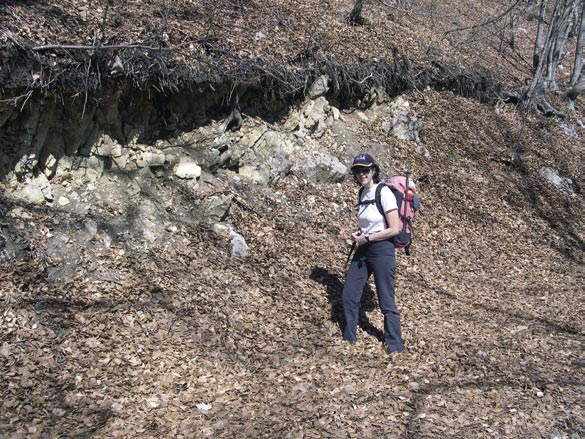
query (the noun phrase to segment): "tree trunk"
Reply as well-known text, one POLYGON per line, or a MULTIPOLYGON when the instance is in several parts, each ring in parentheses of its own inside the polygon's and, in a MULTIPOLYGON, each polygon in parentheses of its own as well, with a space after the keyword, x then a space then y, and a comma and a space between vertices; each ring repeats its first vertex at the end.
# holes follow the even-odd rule
POLYGON ((237 86, 236 89, 232 90, 230 94, 230 112, 228 116, 222 123, 219 128, 219 133, 224 134, 227 130, 231 129, 236 131, 240 129, 242 122, 242 118, 240 110, 239 100, 243 93, 243 89, 237 86))
POLYGON ((557 2, 558 10, 555 6, 555 14, 558 18, 554 30, 551 22, 551 30, 554 31, 548 35, 552 35, 552 44, 548 59, 548 67, 546 79, 547 87, 552 89, 556 88, 555 83, 555 73, 563 58, 565 44, 566 44, 571 26, 571 21, 575 8, 577 8, 579 0, 564 0, 561 6, 561 1, 557 2))
MULTIPOLYGON (((527 93, 525 105, 528 106, 534 98, 544 95, 545 87, 543 79, 543 72, 550 58, 550 53, 552 52, 553 38, 557 24, 558 18, 557 14, 558 0, 557 0, 547 35, 543 46, 540 44, 535 43, 535 53, 538 49, 538 63, 535 67, 535 72, 531 84, 527 93)), ((541 14, 543 11, 543 4, 546 0, 541 3, 541 14)), ((544 16, 540 17, 544 20, 544 16)))
POLYGON ((362 24, 363 20, 361 16, 362 9, 364 1, 365 0, 356 0, 354 5, 348 17, 348 22, 353 25, 360 24, 362 24))
POLYGON ((556 0, 551 19, 551 23, 547 34, 547 38, 545 45, 548 49, 544 58, 544 66, 546 69, 546 73, 545 77, 550 80, 551 75, 554 75, 554 71, 552 68, 554 53, 558 53, 557 44, 557 40, 559 37, 559 30, 561 25, 561 8, 560 3, 565 0, 556 0))
POLYGON ((585 79, 582 79, 567 90, 566 95, 569 99, 574 100, 581 94, 585 91, 585 79))
MULTIPOLYGON (((580 0, 557 0, 551 15, 550 23, 545 41, 542 49, 539 44, 535 42, 535 54, 537 54, 538 62, 530 87, 528 91, 526 105, 530 104, 532 99, 542 97, 547 90, 555 87, 554 79, 556 70, 562 60, 564 47, 568 37, 568 32, 570 28, 571 17, 580 0), (546 68, 546 76, 543 75, 546 68)), ((543 10, 543 5, 541 2, 541 15, 543 10)), ((544 19, 543 14, 540 19, 544 19)))
POLYGON ((106 25, 109 8, 112 2, 112 0, 106 0, 102 18, 101 31, 102 35, 101 39, 101 43, 104 43, 106 40, 106 25))
POLYGON ((575 57, 572 74, 570 82, 571 86, 574 86, 580 80, 582 71, 582 58, 583 46, 585 35, 585 6, 582 6, 581 14, 580 19, 580 24, 578 28, 577 42, 576 44, 575 57))
POLYGON ((513 10, 510 14, 510 19, 509 23, 510 29, 510 34, 509 47, 513 50, 515 50, 515 27, 513 10))
POLYGON ((534 46, 533 55, 533 69, 536 70, 539 66, 543 48, 542 47, 542 40, 544 32, 544 27, 546 11, 547 0, 541 0, 540 5, 539 13, 538 22, 537 34, 534 46))

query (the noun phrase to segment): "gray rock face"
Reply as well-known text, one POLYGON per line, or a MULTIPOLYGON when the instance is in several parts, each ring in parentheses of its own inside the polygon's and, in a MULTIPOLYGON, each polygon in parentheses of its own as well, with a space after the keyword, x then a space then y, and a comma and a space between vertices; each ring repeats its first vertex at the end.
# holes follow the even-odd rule
POLYGON ((343 181, 348 172, 348 168, 336 158, 327 154, 317 154, 307 157, 304 168, 306 174, 317 182, 323 182, 334 183, 343 181))
POLYGON ((310 99, 315 99, 325 95, 329 90, 329 77, 326 75, 321 75, 311 86, 308 95, 310 99))
POLYGON ((401 140, 413 141, 419 143, 420 143, 419 133, 423 127, 423 123, 411 114, 409 102, 400 97, 390 104, 390 108, 392 116, 390 120, 384 121, 382 124, 382 130, 389 133, 391 132, 394 136, 401 140))
MULTIPOLYGON (((200 109, 187 101, 175 108, 174 115, 155 128, 147 123, 159 113, 147 105, 133 113, 119 105, 119 96, 104 97, 106 104, 102 107, 73 105, 67 109, 53 103, 28 107, 26 112, 5 112, 0 120, 0 133, 6 141, 1 147, 6 154, 0 156, 0 188, 7 198, 55 209, 62 225, 67 224, 70 229, 66 236, 46 236, 51 255, 63 263, 51 269, 51 281, 60 281, 74 274, 79 255, 85 251, 103 251, 121 245, 124 251, 143 250, 155 246, 181 247, 184 227, 194 222, 223 225, 218 230, 230 241, 232 257, 246 257, 249 249, 245 239, 228 223, 234 204, 240 206, 250 185, 275 186, 281 180, 329 183, 341 182, 348 177, 347 165, 354 150, 365 148, 376 155, 385 153, 385 144, 377 144, 344 126, 346 116, 326 100, 330 80, 324 75, 313 83, 307 99, 291 109, 282 122, 272 123, 243 113, 242 122, 238 129, 218 132, 219 122, 209 122, 205 115, 206 98, 199 96, 200 109), (197 128, 177 129, 187 116, 198 123, 197 128)), ((384 101, 384 105, 355 113, 358 123, 376 123, 382 112, 385 119, 381 129, 417 142, 420 126, 409 113, 407 102, 398 102, 393 108, 384 101)), ((3 247, 13 253, 21 251, 3 230, 3 247)))
POLYGON ((559 191, 567 195, 572 196, 576 196, 573 183, 571 179, 561 177, 556 169, 548 167, 542 167, 540 171, 541 176, 547 180, 551 184, 556 187, 559 191))

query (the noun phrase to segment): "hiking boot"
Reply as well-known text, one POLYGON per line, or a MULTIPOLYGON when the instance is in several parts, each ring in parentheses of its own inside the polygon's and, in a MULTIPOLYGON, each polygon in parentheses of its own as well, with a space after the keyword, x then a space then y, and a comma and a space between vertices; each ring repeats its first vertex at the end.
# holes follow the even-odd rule
POLYGON ((397 351, 396 350, 392 350, 386 347, 385 349, 386 353, 390 355, 395 356, 403 352, 403 350, 397 351))

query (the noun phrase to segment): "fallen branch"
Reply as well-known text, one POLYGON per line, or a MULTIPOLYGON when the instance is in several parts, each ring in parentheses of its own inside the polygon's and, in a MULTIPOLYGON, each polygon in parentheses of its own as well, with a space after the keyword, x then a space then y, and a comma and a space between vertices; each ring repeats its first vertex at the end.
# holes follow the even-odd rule
POLYGON ((234 195, 233 199, 232 197, 232 202, 236 204, 236 205, 245 210, 250 212, 255 215, 259 218, 262 218, 262 215, 250 207, 246 205, 243 201, 240 200, 234 195))
POLYGON ((122 44, 124 45, 101 45, 97 46, 77 45, 54 45, 36 46, 31 49, 34 51, 43 51, 60 49, 67 50, 92 50, 103 49, 107 50, 116 49, 134 49, 157 50, 173 50, 173 48, 157 47, 142 45, 122 44))

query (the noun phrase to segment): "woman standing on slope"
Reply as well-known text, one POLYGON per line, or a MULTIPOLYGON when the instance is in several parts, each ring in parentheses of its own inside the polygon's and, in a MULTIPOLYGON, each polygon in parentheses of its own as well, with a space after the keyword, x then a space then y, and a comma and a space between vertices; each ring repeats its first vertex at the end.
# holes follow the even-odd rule
POLYGON ((389 187, 383 186, 380 193, 381 206, 386 215, 381 214, 376 205, 375 200, 376 189, 379 183, 379 168, 370 154, 359 154, 354 159, 351 169, 355 179, 360 185, 358 211, 358 231, 351 234, 351 239, 358 246, 347 273, 342 298, 345 320, 343 338, 353 344, 356 340, 356 335, 358 323, 359 307, 364 287, 369 277, 373 272, 380 308, 384 316, 384 337, 387 353, 401 352, 403 348, 400 325, 400 315, 395 304, 394 286, 395 270, 395 249, 391 237, 399 233, 399 219, 396 199, 389 187))

